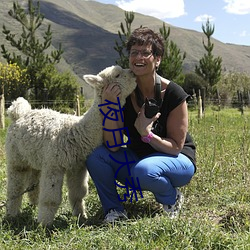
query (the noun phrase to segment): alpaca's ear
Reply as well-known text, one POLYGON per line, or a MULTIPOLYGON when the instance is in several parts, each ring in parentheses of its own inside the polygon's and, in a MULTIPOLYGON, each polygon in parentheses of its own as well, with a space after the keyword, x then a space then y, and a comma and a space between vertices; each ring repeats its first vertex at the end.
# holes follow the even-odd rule
POLYGON ((102 77, 101 77, 97 75, 84 75, 83 78, 90 86, 95 87, 99 85, 101 85, 101 84, 103 81, 102 77))

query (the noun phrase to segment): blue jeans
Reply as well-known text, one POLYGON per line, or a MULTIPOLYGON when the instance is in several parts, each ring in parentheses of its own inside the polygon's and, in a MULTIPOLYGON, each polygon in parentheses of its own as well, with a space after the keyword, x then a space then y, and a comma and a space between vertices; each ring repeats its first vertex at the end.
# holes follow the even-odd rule
POLYGON ((140 188, 143 190, 151 191, 154 195, 157 202, 164 204, 171 205, 175 203, 176 195, 176 187, 180 187, 189 183, 195 171, 195 167, 189 158, 182 154, 177 156, 173 156, 161 153, 154 153, 142 159, 139 159, 136 154, 127 148, 120 148, 120 150, 116 152, 111 152, 106 146, 102 145, 94 150, 91 155, 87 159, 87 168, 95 185, 105 213, 106 215, 110 209, 115 209, 118 211, 124 211, 122 204, 118 197, 117 188, 115 181, 116 179, 123 184, 128 180, 135 179, 138 177, 140 188), (126 161, 125 157, 126 155, 128 164, 121 167, 122 163, 126 161))

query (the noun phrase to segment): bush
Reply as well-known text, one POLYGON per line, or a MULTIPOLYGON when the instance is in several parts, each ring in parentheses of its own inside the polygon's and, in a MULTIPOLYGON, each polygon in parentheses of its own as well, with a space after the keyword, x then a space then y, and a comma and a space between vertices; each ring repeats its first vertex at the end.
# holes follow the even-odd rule
POLYGON ((199 94, 199 90, 200 90, 205 87, 206 89, 207 84, 205 80, 196 74, 192 72, 185 74, 185 79, 183 84, 182 86, 185 91, 190 95, 193 95, 195 91, 196 96, 197 98, 199 94))

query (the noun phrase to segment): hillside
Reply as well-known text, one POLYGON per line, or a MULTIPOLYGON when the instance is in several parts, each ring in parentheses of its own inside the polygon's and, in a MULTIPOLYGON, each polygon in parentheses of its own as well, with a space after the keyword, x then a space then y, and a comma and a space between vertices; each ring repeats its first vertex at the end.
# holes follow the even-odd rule
MULTIPOLYGON (((104 68, 108 66, 113 65, 118 58, 118 54, 114 49, 115 41, 119 41, 117 32, 120 28, 120 23, 124 21, 124 11, 113 5, 99 3, 94 1, 72 0, 40 0, 40 10, 45 16, 44 27, 41 27, 40 32, 44 31, 47 24, 51 23, 53 34, 53 45, 57 48, 59 43, 62 43, 64 52, 62 61, 59 67, 63 70, 71 70, 79 77, 79 81, 84 82, 81 80, 83 74, 97 73, 104 68)), ((192 71, 205 52, 202 43, 203 33, 191 30, 183 29, 166 24, 171 27, 170 35, 170 39, 174 41, 182 51, 186 52, 187 56, 184 62, 184 71, 192 71)), ((223 69, 227 70, 250 73, 250 46, 243 46, 223 43, 217 40, 213 39, 215 56, 221 56, 223 60, 223 69)), ((11 30, 15 30, 17 34, 20 29, 17 22, 15 22, 9 17, 8 12, 12 7, 13 2, 9 0, 1 0, 0 7, 1 27, 3 23, 11 30)), ((135 13, 135 19, 133 23, 133 28, 139 27, 140 25, 147 26, 157 31, 162 27, 163 22, 155 18, 135 13)), ((0 36, 0 45, 7 42, 0 36)), ((26 3, 27 1, 22 0, 18 3, 26 3)), ((4 59, 0 58, 1 62, 4 59)))

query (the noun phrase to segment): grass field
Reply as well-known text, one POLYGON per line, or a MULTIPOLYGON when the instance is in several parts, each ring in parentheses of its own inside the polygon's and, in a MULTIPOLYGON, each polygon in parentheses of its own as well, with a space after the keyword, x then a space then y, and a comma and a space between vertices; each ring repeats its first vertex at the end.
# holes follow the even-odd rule
POLYGON ((175 220, 170 220, 162 215, 151 194, 147 192, 142 193, 144 197, 131 203, 128 201, 124 203, 126 209, 129 213, 130 220, 128 221, 105 226, 100 223, 102 219, 102 210, 92 182, 90 180, 90 193, 86 200, 89 218, 82 224, 75 218, 71 217, 66 188, 64 188, 63 201, 56 217, 53 230, 47 230, 37 225, 35 221, 37 210, 29 206, 25 196, 22 214, 15 220, 7 222, 4 217, 5 213, 6 185, 6 167, 4 145, 6 131, 0 130, 0 216, 1 220, 0 227, 0 249, 108 249, 136 249, 140 250, 149 249, 165 249, 169 250, 186 249, 250 249, 250 110, 246 110, 243 116, 237 109, 224 109, 219 112, 209 108, 202 119, 198 120, 196 111, 190 112, 190 131, 197 145, 197 172, 190 184, 180 190, 185 194, 185 202, 180 217, 175 220))

